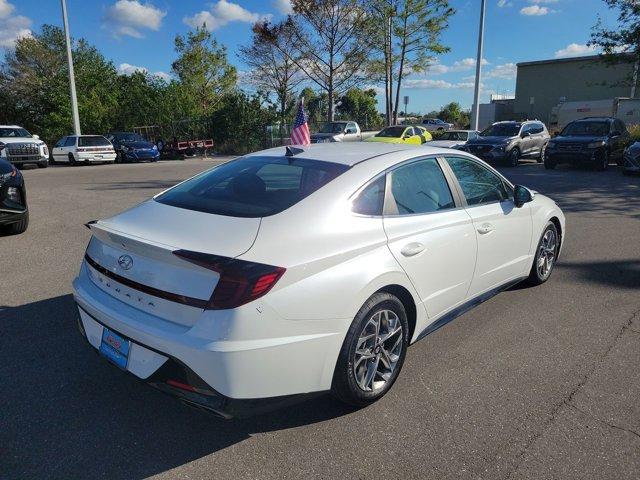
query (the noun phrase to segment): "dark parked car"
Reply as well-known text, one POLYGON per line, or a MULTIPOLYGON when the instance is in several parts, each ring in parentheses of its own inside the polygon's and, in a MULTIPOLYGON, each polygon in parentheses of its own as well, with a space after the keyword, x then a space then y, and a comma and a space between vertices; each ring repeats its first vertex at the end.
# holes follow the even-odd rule
POLYGON ((622 170, 624 174, 636 173, 640 173, 640 142, 635 142, 624 150, 623 159, 622 170))
POLYGON ((160 157, 160 153, 157 146, 153 143, 146 140, 139 134, 131 132, 113 132, 104 136, 113 144, 116 154, 116 163, 142 161, 147 160, 153 162, 157 161, 160 157))
POLYGON ((29 219, 28 210, 26 199, 26 191, 23 177, 20 171, 13 165, 4 159, 0 159, 0 233, 17 234, 24 232, 27 228, 29 219))
POLYGON ((504 121, 495 123, 480 133, 477 138, 469 140, 462 149, 488 162, 506 162, 513 167, 517 166, 521 157, 536 157, 540 163, 544 160, 545 148, 550 138, 548 131, 542 122, 535 120, 522 122, 504 121))
POLYGON ((615 161, 622 166, 623 153, 630 140, 630 136, 624 124, 621 120, 609 117, 590 117, 571 122, 565 126, 561 132, 548 143, 545 161, 545 168, 554 169, 558 163, 567 163, 594 167, 598 170, 605 170, 611 161, 615 161))

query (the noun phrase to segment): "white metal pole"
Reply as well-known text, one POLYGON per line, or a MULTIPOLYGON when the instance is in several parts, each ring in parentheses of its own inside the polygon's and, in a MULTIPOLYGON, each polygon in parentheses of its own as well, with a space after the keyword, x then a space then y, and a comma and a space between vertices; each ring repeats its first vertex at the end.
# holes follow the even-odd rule
POLYGON ((79 116, 75 84, 75 80, 72 55, 71 44, 69 30, 66 4, 66 0, 61 0, 63 20, 65 34, 67 55, 68 68, 70 88, 70 93, 72 110, 72 114, 74 130, 74 135, 81 135, 79 116))
POLYGON ((478 130, 479 120, 479 104, 480 98, 481 76, 481 68, 483 52, 484 30, 485 4, 485 0, 481 0, 480 23, 479 30, 476 71, 474 93, 474 98, 471 127, 474 130, 478 130))

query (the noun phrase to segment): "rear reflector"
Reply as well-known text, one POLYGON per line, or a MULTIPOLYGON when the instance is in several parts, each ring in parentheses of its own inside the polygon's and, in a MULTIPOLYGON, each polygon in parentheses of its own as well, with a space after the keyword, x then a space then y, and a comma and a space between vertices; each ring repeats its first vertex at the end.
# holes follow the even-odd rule
POLYGON ((206 309, 230 309, 243 305, 263 296, 270 291, 285 272, 285 268, 214 255, 184 250, 179 250, 172 252, 177 256, 196 265, 218 272, 220 276, 218 283, 207 305, 206 309))

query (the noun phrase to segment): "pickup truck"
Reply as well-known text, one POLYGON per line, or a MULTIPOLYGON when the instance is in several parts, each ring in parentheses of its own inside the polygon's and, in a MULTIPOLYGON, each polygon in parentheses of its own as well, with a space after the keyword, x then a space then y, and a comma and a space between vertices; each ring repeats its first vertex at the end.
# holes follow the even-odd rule
POLYGON ((373 136, 377 133, 376 131, 366 132, 362 132, 358 124, 353 121, 335 121, 333 122, 328 122, 322 125, 318 132, 311 134, 311 143, 344 142, 360 141, 373 136))

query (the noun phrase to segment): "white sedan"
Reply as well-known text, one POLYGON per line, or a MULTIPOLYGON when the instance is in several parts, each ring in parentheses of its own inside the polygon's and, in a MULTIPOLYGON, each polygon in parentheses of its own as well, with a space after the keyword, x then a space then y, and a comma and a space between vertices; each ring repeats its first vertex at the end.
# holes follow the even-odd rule
POLYGON ((536 286, 550 277, 566 235, 564 214, 551 199, 512 183, 482 161, 464 152, 436 148, 364 143, 311 145, 308 149, 278 148, 254 153, 206 171, 114 217, 89 223, 92 235, 74 287, 82 335, 111 362, 165 392, 226 417, 246 415, 327 390, 349 404, 363 406, 375 401, 389 390, 399 374, 409 346, 478 303, 523 280, 536 286))

